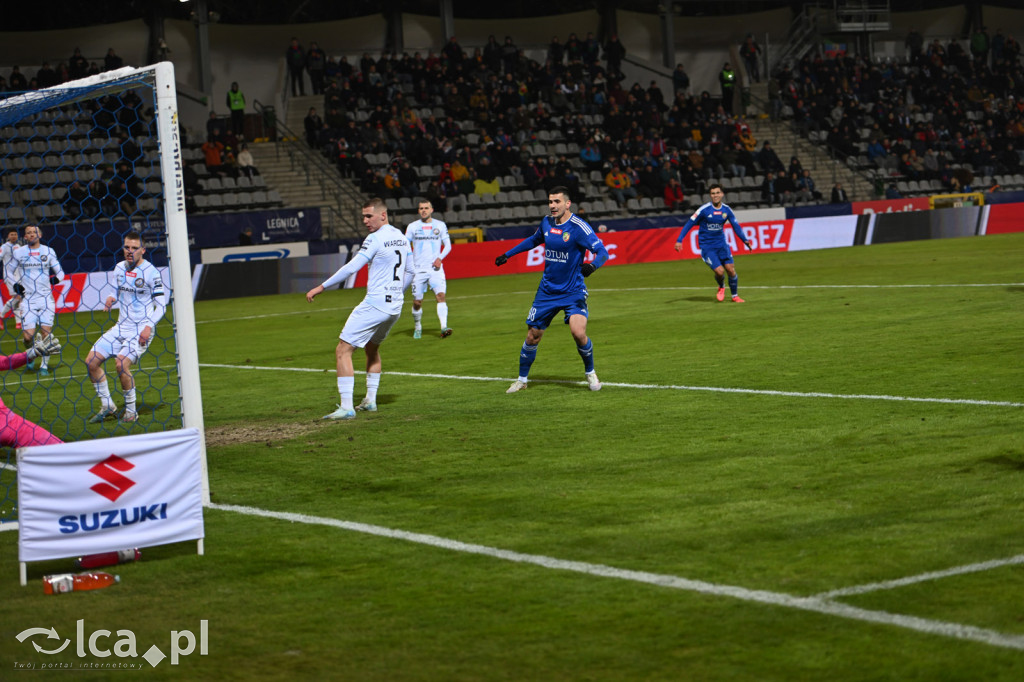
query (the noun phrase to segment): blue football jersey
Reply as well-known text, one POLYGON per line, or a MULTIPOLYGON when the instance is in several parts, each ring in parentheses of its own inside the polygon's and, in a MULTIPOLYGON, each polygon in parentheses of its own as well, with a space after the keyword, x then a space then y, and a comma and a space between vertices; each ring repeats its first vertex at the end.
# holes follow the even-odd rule
POLYGON ((543 244, 545 265, 538 292, 550 295, 558 295, 586 290, 581 270, 587 250, 595 254, 594 267, 600 267, 608 258, 608 251, 587 222, 574 214, 570 214, 570 219, 557 226, 548 215, 544 217, 539 228, 534 234, 512 249, 505 255, 512 256, 543 244))
POLYGON ((726 245, 724 234, 724 224, 729 222, 734 232, 741 242, 745 242, 746 238, 739 223, 730 207, 723 203, 717 208, 709 201, 696 210, 683 227, 677 240, 679 243, 694 225, 699 225, 698 240, 701 249, 726 245))

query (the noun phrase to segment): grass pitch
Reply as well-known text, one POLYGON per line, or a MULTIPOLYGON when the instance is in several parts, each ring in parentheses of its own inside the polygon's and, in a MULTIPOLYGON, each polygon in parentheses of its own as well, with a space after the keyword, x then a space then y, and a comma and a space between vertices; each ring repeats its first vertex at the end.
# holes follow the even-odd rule
POLYGON ((1024 674, 1024 548, 1020 519, 1024 498, 1024 365, 1018 358, 1024 343, 1024 234, 782 254, 738 255, 742 305, 714 302, 714 280, 700 261, 603 268, 590 278, 590 332, 603 391, 589 392, 568 330, 556 323, 545 333, 527 391, 508 396, 538 275, 449 281, 450 338, 442 340, 429 295, 422 339, 414 341, 408 307, 386 344, 378 412, 344 424, 320 421, 337 403, 332 354, 340 326, 362 291, 327 292, 310 305, 299 295, 199 303, 197 313, 213 507, 206 514, 206 556, 185 545, 145 549, 143 562, 116 568, 123 583, 100 592, 44 597, 37 578, 70 569, 69 561, 32 564, 29 588, 17 587, 16 534, 1 532, 0 679, 21 663, 69 663, 79 679, 123 679, 124 672, 80 670, 83 662, 141 662, 151 679, 526 680, 1019 680, 1024 674), (46 656, 14 637, 27 627, 52 627, 69 638, 81 618, 86 632, 133 630, 142 654, 153 643, 168 652, 171 630, 199 632, 199 620, 208 620, 209 649, 152 667, 140 659, 46 656))

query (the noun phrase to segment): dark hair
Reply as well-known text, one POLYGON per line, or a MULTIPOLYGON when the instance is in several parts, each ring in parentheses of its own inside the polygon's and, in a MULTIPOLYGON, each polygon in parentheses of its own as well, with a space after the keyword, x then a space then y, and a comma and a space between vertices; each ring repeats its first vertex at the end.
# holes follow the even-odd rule
POLYGON ((140 247, 146 247, 145 241, 139 232, 132 230, 134 231, 130 231, 124 235, 124 240, 138 240, 140 243, 140 247))
POLYGON ((709 195, 711 191, 717 188, 718 189, 723 191, 724 194, 724 190, 721 184, 717 183, 712 183, 708 188, 709 195))
POLYGON ((568 188, 561 186, 556 186, 551 188, 548 192, 549 197, 554 194, 562 194, 565 198, 571 202, 571 197, 568 188))

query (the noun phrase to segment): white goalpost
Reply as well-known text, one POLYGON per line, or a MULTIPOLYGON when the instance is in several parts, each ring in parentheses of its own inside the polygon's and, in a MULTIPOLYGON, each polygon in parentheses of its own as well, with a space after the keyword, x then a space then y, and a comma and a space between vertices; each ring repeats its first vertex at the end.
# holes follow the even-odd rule
MULTIPOLYGON (((66 443, 84 444, 101 439, 143 439, 188 431, 191 449, 198 445, 198 491, 202 506, 210 502, 206 458, 185 198, 181 128, 179 124, 173 65, 166 62, 147 67, 120 69, 41 90, 14 95, 0 102, 0 244, 11 231, 35 225, 62 265, 64 280, 53 285, 57 316, 52 331, 65 344, 50 373, 13 370, 3 373, 5 403, 10 410, 48 430, 66 443), (120 257, 120 244, 128 231, 141 234, 147 248, 146 258, 160 270, 167 297, 167 314, 155 330, 148 350, 133 369, 139 406, 137 423, 88 421, 98 403, 84 361, 93 343, 115 323, 117 311, 104 312, 103 301, 114 292, 108 275, 120 257)), ((24 511, 19 473, 24 449, 0 452, 0 528, 16 526, 24 511)), ((5 356, 21 350, 24 342, 10 313, 0 340, 5 356)), ((15 293, 6 281, 0 287, 4 302, 15 293)), ((122 390, 113 375, 114 396, 122 390)), ((197 551, 203 553, 201 533, 197 551)))

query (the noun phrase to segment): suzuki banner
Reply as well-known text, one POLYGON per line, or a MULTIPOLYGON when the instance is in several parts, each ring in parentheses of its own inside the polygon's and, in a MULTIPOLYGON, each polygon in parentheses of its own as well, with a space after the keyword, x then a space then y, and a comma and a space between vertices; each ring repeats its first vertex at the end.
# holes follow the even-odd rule
POLYGON ((63 558, 135 547, 145 547, 204 538, 200 437, 197 428, 18 449, 19 561, 24 562, 63 558))

